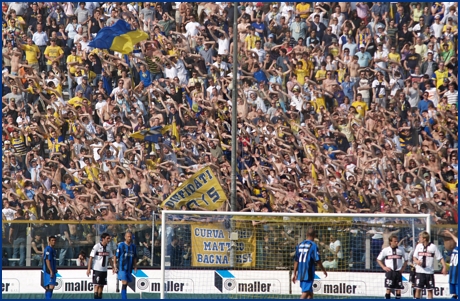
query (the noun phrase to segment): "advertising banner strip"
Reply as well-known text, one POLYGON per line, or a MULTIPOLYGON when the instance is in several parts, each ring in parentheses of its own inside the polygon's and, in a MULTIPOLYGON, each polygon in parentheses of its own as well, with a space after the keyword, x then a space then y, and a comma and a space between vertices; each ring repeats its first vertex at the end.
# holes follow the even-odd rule
MULTIPOLYGON (((252 294, 265 295, 269 298, 289 298, 293 296, 300 296, 301 290, 298 282, 291 286, 289 271, 271 270, 256 271, 250 270, 229 270, 223 268, 212 270, 168 270, 165 283, 161 284, 161 270, 139 270, 133 277, 133 281, 129 283, 128 294, 158 294, 162 284, 169 295, 178 298, 182 295, 196 294, 203 295, 203 299, 222 294, 243 296, 252 294)), ((334 296, 350 298, 357 297, 381 297, 385 295, 385 272, 330 272, 326 279, 322 273, 317 273, 313 286, 314 295, 325 297, 334 296)), ((40 282, 41 270, 11 270, 2 270, 2 295, 8 295, 12 298, 17 295, 32 297, 38 294, 45 294, 40 282)), ((55 294, 79 295, 93 293, 94 289, 92 278, 86 276, 86 269, 59 270, 58 284, 54 289, 55 294)), ((434 298, 450 298, 448 279, 448 275, 435 274, 436 287, 433 291, 434 298)), ((108 285, 104 286, 104 294, 116 293, 116 276, 110 270, 107 276, 108 285)), ((402 298, 411 298, 411 292, 408 274, 403 274, 403 283, 402 298)))

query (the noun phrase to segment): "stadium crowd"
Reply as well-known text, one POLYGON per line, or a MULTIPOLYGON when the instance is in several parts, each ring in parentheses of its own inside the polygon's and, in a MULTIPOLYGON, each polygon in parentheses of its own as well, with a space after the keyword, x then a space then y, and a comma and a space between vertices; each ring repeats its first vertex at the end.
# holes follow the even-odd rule
MULTIPOLYGON (((419 3, 347 2, 240 2, 235 17, 233 3, 187 2, 128 3, 106 2, 2 2, 2 155, 3 165, 2 216, 4 220, 149 220, 161 211, 160 203, 196 171, 210 165, 230 199, 231 145, 237 143, 238 171, 238 210, 258 212, 359 213, 431 213, 433 223, 457 224, 458 142, 458 74, 458 4, 454 2, 419 3), (121 19, 149 34, 149 39, 137 44, 128 57, 88 46, 101 28, 112 25, 121 19), (158 143, 130 135, 156 126, 177 128, 164 132, 158 143), (231 141, 231 109, 237 109, 238 140, 231 141), (232 88, 232 72, 237 65, 239 89, 232 88), (233 18, 237 18, 238 41, 233 40, 233 18), (233 43, 238 43, 238 62, 233 62, 233 43), (232 93, 237 93, 238 108, 232 108, 232 93)), ((25 230, 19 226, 3 223, 3 241, 17 257, 25 230)), ((90 227, 84 231, 59 225, 56 230, 71 244, 73 240, 96 231, 90 227)), ((220 210, 230 211, 230 202, 225 202, 220 210)))

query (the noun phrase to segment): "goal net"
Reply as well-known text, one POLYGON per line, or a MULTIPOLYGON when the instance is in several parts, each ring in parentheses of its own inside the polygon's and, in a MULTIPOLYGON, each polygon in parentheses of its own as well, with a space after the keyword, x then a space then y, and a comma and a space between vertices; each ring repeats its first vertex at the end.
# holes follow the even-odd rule
MULTIPOLYGON (((319 247, 323 264, 328 272, 327 278, 317 270, 313 287, 315 298, 348 298, 384 296, 384 273, 375 261, 383 246, 387 246, 389 235, 396 234, 407 253, 415 246, 419 232, 430 231, 430 215, 366 214, 289 214, 177 211, 163 211, 160 234, 162 241, 160 298, 183 298, 185 293, 188 298, 204 299, 209 298, 235 299, 262 298, 299 298, 301 293, 299 282, 292 283, 293 258, 296 245, 305 239, 308 227, 313 227, 317 232, 316 242, 319 247)), ((403 297, 411 296, 408 268, 403 279, 405 288, 402 293, 403 297)), ((144 284, 148 286, 148 280, 143 279, 144 284)))

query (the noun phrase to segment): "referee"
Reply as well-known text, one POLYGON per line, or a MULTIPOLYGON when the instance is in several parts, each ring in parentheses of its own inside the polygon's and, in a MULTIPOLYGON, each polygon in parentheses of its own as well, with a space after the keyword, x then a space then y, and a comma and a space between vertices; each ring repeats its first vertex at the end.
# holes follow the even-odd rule
MULTIPOLYGON (((108 249, 108 245, 112 237, 107 233, 103 233, 101 236, 101 241, 94 246, 90 254, 90 258, 88 264, 87 275, 89 278, 91 266, 93 270, 93 283, 95 287, 94 292, 94 299, 102 299, 102 294, 104 285, 107 285, 107 268, 109 259, 114 258, 112 250, 108 249), (93 257, 94 259, 94 266, 93 263, 93 257)), ((114 274, 118 271, 115 265, 113 265, 113 272, 114 274)))
POLYGON ((398 247, 398 237, 395 235, 391 235, 389 238, 389 242, 390 246, 383 249, 380 253, 377 258, 377 262, 380 266, 386 273, 385 278, 385 284, 386 290, 385 299, 391 299, 390 294, 392 290, 396 290, 396 299, 401 299, 401 289, 403 289, 402 278, 402 272, 405 270, 407 263, 404 250, 398 247))

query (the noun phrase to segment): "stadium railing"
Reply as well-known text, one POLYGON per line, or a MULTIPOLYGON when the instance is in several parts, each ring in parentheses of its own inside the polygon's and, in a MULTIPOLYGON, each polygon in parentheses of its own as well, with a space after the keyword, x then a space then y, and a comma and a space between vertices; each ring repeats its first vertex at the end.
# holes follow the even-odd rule
MULTIPOLYGON (((71 220, 41 221, 37 220, 31 221, 2 221, 2 256, 3 268, 18 268, 19 258, 13 258, 14 249, 8 238, 9 229, 14 223, 27 223, 27 230, 25 260, 25 267, 41 269, 41 263, 32 248, 32 242, 38 233, 46 248, 48 236, 55 235, 58 239, 56 245, 58 264, 60 268, 67 267, 77 268, 76 263, 79 254, 82 250, 88 258, 94 244, 99 241, 99 236, 106 231, 113 236, 111 247, 115 253, 117 243, 124 241, 124 233, 129 230, 134 234, 133 239, 137 246, 139 259, 145 259, 140 266, 147 268, 160 268, 159 262, 161 247, 155 245, 154 240, 160 240, 161 226, 161 221, 101 221, 93 220, 75 221, 71 220), (61 233, 64 229, 68 230, 72 241, 71 246, 63 233, 61 233), (147 247, 142 243, 150 239, 147 247), (150 255, 147 260, 146 255, 150 255)), ((293 248, 298 242, 299 236, 294 229, 290 232, 285 230, 286 223, 280 222, 270 224, 270 242, 286 239, 293 242, 278 247, 276 251, 278 260, 267 261, 263 260, 265 255, 263 250, 267 226, 263 224, 254 225, 256 235, 257 257, 256 264, 251 269, 259 270, 264 269, 275 269, 279 270, 292 268, 292 254, 293 248)), ((352 231, 345 225, 335 224, 330 226, 337 230, 337 239, 341 241, 344 254, 343 264, 333 270, 363 271, 378 270, 370 256, 366 255, 366 250, 372 243, 372 234, 362 232, 359 238, 360 232, 352 231), (359 247, 356 243, 360 241, 364 242, 359 247)), ((190 246, 191 242, 190 226, 196 221, 181 220, 170 223, 181 247, 185 245, 190 246)), ((444 241, 443 230, 457 230, 458 224, 431 224, 431 241, 437 245, 447 258, 448 253, 444 251, 444 241)), ((400 239, 404 238, 410 241, 413 235, 412 231, 403 231, 399 235, 400 239)), ((415 224, 415 232, 418 233, 425 230, 425 224, 415 224)), ((194 268, 189 262, 184 261, 179 267, 194 268)), ((328 246, 330 242, 325 238, 320 236, 318 240, 328 246)), ((396 227, 390 229, 396 231, 396 227)))

